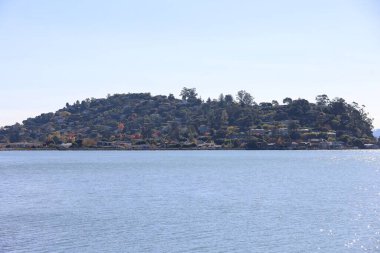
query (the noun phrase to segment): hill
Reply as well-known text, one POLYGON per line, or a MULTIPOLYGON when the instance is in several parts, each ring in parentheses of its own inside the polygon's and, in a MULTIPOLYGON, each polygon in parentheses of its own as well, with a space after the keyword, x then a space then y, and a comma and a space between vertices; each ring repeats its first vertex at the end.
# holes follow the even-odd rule
POLYGON ((317 96, 315 103, 302 99, 285 98, 282 105, 275 101, 256 104, 250 94, 244 91, 239 91, 236 97, 221 94, 218 99, 203 101, 199 98, 195 89, 183 88, 180 100, 171 95, 152 96, 148 93, 130 94, 118 94, 98 99, 92 98, 70 104, 55 112, 44 113, 34 118, 29 118, 18 124, 0 128, 0 141, 3 147, 20 148, 41 147, 94 148, 219 148, 274 149, 283 149, 336 148, 353 147, 364 148, 366 144, 376 143, 372 131, 372 121, 362 107, 355 103, 348 104, 343 98, 330 99, 325 95, 317 96))
POLYGON ((378 138, 380 137, 380 129, 377 129, 373 131, 373 135, 378 138))

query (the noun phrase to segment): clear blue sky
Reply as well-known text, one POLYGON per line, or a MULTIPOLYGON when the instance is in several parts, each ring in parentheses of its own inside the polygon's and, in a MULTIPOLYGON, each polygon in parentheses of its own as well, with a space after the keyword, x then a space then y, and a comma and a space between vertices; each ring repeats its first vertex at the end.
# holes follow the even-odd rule
POLYGON ((0 125, 7 125, 44 112, 54 111, 69 103, 89 97, 104 97, 109 93, 148 92, 155 94, 178 94, 183 86, 196 87, 202 98, 216 98, 220 93, 233 94, 242 89, 249 91, 258 102, 300 97, 312 100, 319 94, 327 94, 332 98, 337 96, 366 105, 369 113, 375 120, 375 126, 380 128, 380 0, 287 0, 245 0, 160 0, 121 1, 73 0, 58 1, 46 0, 0 0, 0 86, 2 95, 0 101, 0 125))

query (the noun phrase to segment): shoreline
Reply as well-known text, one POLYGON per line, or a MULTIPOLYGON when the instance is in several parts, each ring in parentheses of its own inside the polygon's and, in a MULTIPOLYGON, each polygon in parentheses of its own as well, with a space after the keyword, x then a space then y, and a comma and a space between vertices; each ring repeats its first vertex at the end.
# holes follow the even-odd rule
POLYGON ((219 149, 211 148, 171 148, 173 149, 167 148, 148 148, 150 149, 142 148, 134 148, 130 149, 120 148, 4 148, 0 150, 0 152, 15 151, 75 151, 133 151, 344 151, 361 150, 359 151, 366 150, 380 150, 380 148, 373 149, 363 148, 354 148, 332 149, 319 149, 321 148, 305 149, 284 148, 280 149, 256 149, 234 148, 217 148, 219 149))

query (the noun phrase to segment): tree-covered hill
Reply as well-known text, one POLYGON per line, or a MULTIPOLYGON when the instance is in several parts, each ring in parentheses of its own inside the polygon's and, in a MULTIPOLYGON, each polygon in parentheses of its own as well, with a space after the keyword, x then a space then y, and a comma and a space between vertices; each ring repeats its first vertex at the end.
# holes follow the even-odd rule
POLYGON ((104 147, 113 146, 124 147, 169 148, 215 147, 222 148, 247 148, 251 149, 272 148, 327 148, 356 147, 363 148, 367 144, 373 144, 377 142, 372 133, 372 121, 364 109, 356 103, 348 103, 342 98, 329 99, 326 95, 318 95, 315 102, 310 102, 304 99, 285 98, 281 104, 277 101, 255 104, 253 96, 245 91, 239 91, 236 96, 221 94, 218 99, 204 101, 199 98, 195 89, 184 88, 180 93, 181 99, 174 98, 173 94, 152 96, 148 93, 130 94, 117 94, 99 99, 88 99, 71 104, 67 103, 65 107, 54 113, 44 113, 39 116, 25 120, 20 124, 0 128, 0 143, 10 146, 14 143, 28 143, 49 147, 65 144, 74 148, 87 147, 104 147))

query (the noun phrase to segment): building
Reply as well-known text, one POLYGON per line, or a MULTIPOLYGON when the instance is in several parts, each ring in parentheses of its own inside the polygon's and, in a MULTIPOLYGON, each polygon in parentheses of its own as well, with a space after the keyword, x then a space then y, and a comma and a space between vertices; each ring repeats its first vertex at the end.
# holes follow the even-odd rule
POLYGON ((249 135, 258 135, 262 136, 266 134, 266 130, 264 129, 257 129, 253 128, 249 130, 249 135))
POLYGON ((379 146, 375 144, 364 144, 364 148, 367 149, 379 149, 379 146))

